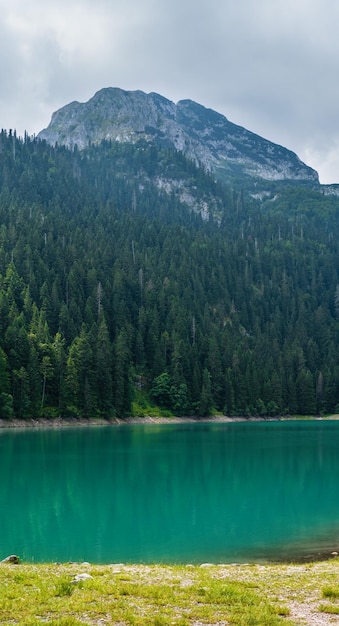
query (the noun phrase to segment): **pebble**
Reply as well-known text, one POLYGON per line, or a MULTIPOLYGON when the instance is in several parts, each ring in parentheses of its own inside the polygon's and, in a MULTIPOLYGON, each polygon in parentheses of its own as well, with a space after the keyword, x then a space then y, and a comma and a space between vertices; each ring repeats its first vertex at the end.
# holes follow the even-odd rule
POLYGON ((85 573, 78 573, 80 574, 76 574, 74 578, 74 582, 78 582, 94 578, 89 574, 85 573))

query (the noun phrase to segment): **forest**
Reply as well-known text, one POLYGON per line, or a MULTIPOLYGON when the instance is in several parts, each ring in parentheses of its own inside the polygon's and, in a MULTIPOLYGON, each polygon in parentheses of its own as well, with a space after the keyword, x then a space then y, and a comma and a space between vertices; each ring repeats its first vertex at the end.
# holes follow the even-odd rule
POLYGON ((205 416, 218 413, 233 416, 317 415, 339 411, 339 361, 338 198, 310 188, 273 183, 265 200, 251 197, 242 189, 224 185, 180 153, 142 142, 133 145, 107 142, 81 150, 49 145, 44 141, 3 130, 0 135, 0 419, 95 417, 105 418, 153 415, 205 416))

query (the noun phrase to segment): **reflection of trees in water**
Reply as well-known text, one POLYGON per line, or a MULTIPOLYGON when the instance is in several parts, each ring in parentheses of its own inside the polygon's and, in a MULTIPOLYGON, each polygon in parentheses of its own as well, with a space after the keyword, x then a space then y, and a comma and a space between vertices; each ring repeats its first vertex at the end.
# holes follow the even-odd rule
POLYGON ((335 531, 339 511, 336 497, 339 459, 336 443, 338 424, 296 422, 262 423, 224 425, 129 425, 112 428, 81 428, 72 430, 2 433, 0 439, 0 464, 2 477, 0 503, 3 551, 18 552, 31 558, 51 560, 180 560, 207 560, 214 554, 216 560, 242 554, 245 549, 259 550, 294 545, 306 539, 312 544, 312 534, 324 537, 327 527, 335 531))

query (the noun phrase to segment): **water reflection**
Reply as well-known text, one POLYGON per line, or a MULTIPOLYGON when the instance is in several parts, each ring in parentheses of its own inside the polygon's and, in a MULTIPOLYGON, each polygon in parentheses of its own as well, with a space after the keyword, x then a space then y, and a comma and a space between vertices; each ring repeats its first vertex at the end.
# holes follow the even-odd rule
POLYGON ((0 433, 0 471, 2 476, 0 495, 0 554, 18 553, 27 560, 87 560, 99 562, 137 561, 146 562, 161 561, 165 562, 236 561, 263 558, 287 558, 295 555, 334 549, 339 538, 339 506, 337 497, 339 469, 339 422, 270 422, 259 423, 172 425, 128 425, 115 428, 82 428, 72 430, 0 433))

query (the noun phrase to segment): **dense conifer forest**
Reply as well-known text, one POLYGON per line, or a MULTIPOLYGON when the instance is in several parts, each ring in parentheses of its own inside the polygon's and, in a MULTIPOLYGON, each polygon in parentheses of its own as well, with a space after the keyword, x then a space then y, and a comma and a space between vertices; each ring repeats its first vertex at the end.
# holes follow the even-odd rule
POLYGON ((216 411, 232 416, 334 413, 339 407, 339 362, 338 199, 316 190, 274 184, 265 202, 248 197, 245 190, 228 188, 180 154, 141 142, 135 145, 104 142, 81 151, 51 146, 43 141, 3 131, 0 136, 0 413, 1 419, 44 417, 122 417, 147 414, 153 407, 165 414, 206 416, 216 411), (203 204, 209 208, 209 216, 193 209, 203 204))

